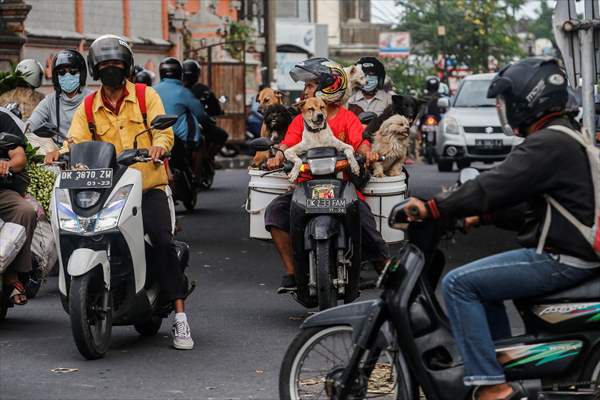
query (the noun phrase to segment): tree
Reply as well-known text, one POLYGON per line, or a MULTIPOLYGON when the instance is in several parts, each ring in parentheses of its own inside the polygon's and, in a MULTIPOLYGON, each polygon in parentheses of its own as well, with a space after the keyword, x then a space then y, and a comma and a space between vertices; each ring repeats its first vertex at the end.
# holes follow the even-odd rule
POLYGON ((394 84, 397 93, 408 94, 413 90, 418 92, 422 91, 427 77, 434 74, 433 68, 420 62, 420 60, 416 59, 410 61, 407 59, 398 59, 389 62, 385 62, 385 66, 387 74, 391 79, 394 84))
POLYGON ((398 30, 411 32, 413 47, 410 52, 420 55, 428 55, 435 61, 443 51, 442 40, 437 34, 437 29, 439 25, 445 26, 446 34, 444 38, 446 55, 455 57, 459 65, 465 65, 475 71, 487 71, 489 55, 502 63, 522 54, 515 32, 516 21, 514 13, 524 4, 525 0, 411 0, 410 3, 402 2, 405 6, 405 14, 398 30))
POLYGON ((541 7, 537 14, 536 19, 529 22, 528 27, 528 31, 532 33, 537 39, 541 38, 545 38, 554 41, 554 36, 552 26, 552 21, 553 9, 545 2, 541 2, 541 7))

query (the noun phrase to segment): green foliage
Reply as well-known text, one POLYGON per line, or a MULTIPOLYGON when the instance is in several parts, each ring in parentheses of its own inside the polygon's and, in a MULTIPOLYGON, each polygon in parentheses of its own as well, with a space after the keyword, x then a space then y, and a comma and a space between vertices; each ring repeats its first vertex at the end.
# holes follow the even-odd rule
POLYGON ((47 215, 49 215, 49 205, 53 190, 56 174, 43 168, 44 167, 37 165, 43 161, 43 156, 36 154, 38 149, 27 142, 25 150, 28 164, 27 167, 27 175, 29 179, 29 183, 27 187, 27 193, 36 199, 44 209, 47 215))
POLYGON ((445 41, 446 54, 455 56, 458 63, 466 65, 475 71, 488 71, 488 56, 494 56, 501 64, 517 56, 522 56, 519 40, 515 34, 516 20, 514 16, 515 12, 524 4, 525 0, 411 0, 398 30, 411 32, 413 47, 410 52, 424 56, 430 56, 434 60, 442 53, 443 43, 445 41), (443 39, 437 36, 437 28, 440 24, 446 27, 446 34, 443 39))
POLYGON ((243 51, 243 47, 241 43, 234 43, 237 42, 245 42, 248 47, 248 43, 252 37, 253 31, 253 27, 243 22, 239 22, 231 21, 228 26, 226 38, 228 43, 224 46, 226 50, 230 53, 232 57, 238 60, 242 61, 244 56, 243 51))
POLYGON ((409 63, 408 59, 399 59, 392 62, 385 63, 386 72, 394 84, 397 93, 402 94, 408 94, 412 90, 419 92, 423 90, 426 77, 434 74, 434 69, 419 62, 415 62, 409 63))
POLYGON ((13 72, 0 72, 0 94, 7 92, 14 89, 19 86, 27 87, 27 84, 24 79, 24 75, 19 71, 15 71, 13 72))
POLYGON ((554 36, 552 28, 552 18, 553 10, 551 6, 545 2, 541 2, 541 6, 535 19, 528 22, 528 31, 534 35, 537 39, 541 38, 545 38, 550 40, 554 40, 554 36))

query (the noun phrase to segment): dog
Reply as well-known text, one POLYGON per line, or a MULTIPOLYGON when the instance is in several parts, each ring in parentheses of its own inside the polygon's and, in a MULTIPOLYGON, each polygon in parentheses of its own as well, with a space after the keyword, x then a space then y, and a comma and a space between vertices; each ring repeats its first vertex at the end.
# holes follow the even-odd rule
MULTIPOLYGON (((266 87, 260 91, 256 99, 259 105, 257 110, 264 116, 268 108, 277 105, 283 106, 284 93, 269 87, 266 87)), ((251 164, 251 168, 260 168, 270 156, 270 151, 264 151, 262 152, 257 152, 251 164)), ((271 135, 264 119, 261 126, 260 137, 268 137, 271 135)))
POLYGON ((392 95, 392 104, 385 108, 383 112, 369 123, 365 129, 363 136, 372 142, 373 136, 380 128, 385 121, 394 115, 401 115, 408 119, 410 124, 412 124, 419 114, 419 113, 425 102, 412 96, 406 95, 392 95))
POLYGON ((287 159, 295 164, 289 175, 290 182, 295 182, 299 175, 302 161, 299 155, 306 153, 309 149, 320 147, 334 147, 345 155, 350 165, 350 169, 354 175, 360 175, 360 168, 354 156, 354 150, 352 146, 347 144, 336 138, 327 123, 327 108, 325 102, 319 98, 310 98, 300 103, 305 128, 303 133, 301 142, 285 150, 284 154, 287 159))
POLYGON ((343 68, 346 74, 348 79, 348 84, 346 90, 342 99, 341 104, 346 104, 348 100, 352 95, 355 91, 360 90, 361 87, 366 84, 366 77, 360 65, 351 65, 353 66, 343 68))
POLYGON ((399 115, 393 115, 382 123, 380 128, 375 135, 372 151, 377 153, 385 157, 385 161, 379 161, 372 164, 373 176, 377 177, 390 176, 397 176, 401 174, 404 162, 407 156, 410 124, 406 117, 399 115))
MULTIPOLYGON (((263 126, 267 134, 266 136, 275 144, 281 143, 294 116, 286 106, 279 104, 268 106, 264 114, 263 126)), ((263 151, 255 154, 251 167, 254 168, 262 168, 268 159, 268 158, 272 156, 271 151, 263 151)))

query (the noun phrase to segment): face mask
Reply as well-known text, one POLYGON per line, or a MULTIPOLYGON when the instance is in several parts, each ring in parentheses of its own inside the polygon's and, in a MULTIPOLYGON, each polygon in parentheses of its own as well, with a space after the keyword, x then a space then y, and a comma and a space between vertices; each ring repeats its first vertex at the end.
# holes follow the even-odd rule
POLYGON ((378 83, 378 77, 374 75, 367 75, 366 78, 366 83, 367 84, 363 85, 362 90, 366 92, 372 92, 376 90, 378 83))
POLYGON ((73 92, 78 89, 80 82, 80 74, 71 75, 70 73, 66 73, 66 74, 58 77, 59 85, 62 91, 69 94, 73 92))
POLYGON ((118 67, 110 66, 109 67, 102 69, 99 73, 102 84, 114 88, 118 88, 124 86, 125 77, 125 73, 124 69, 118 67))

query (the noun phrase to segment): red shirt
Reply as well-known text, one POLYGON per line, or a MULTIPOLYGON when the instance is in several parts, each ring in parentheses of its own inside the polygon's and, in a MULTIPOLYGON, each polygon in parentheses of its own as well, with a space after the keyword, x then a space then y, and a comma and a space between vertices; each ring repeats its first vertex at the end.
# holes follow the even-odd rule
POLYGON ((112 112, 116 115, 118 115, 121 106, 124 100, 128 95, 129 94, 126 88, 124 86, 123 91, 121 96, 117 102, 115 108, 112 107, 111 103, 105 95, 103 91, 101 89, 100 92, 104 107, 111 111, 112 112))

